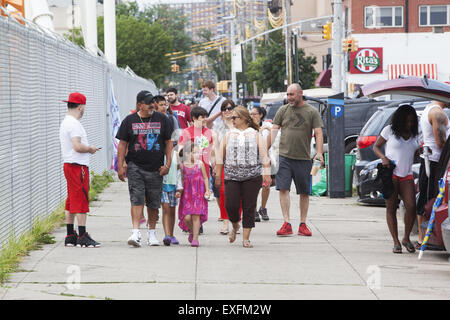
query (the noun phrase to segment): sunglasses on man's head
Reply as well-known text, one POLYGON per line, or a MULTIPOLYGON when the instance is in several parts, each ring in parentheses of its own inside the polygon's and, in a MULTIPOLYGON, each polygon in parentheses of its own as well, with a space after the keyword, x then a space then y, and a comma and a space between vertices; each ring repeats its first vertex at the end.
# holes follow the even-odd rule
POLYGON ((220 111, 224 112, 227 111, 232 111, 234 108, 231 106, 229 106, 224 108, 220 111))

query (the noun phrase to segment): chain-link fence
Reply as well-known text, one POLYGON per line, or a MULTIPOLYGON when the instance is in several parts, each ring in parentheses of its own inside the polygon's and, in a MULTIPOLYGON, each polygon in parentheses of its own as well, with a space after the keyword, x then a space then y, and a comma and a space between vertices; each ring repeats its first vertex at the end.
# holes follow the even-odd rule
POLYGON ((112 156, 112 139, 109 109, 109 100, 111 93, 111 79, 122 120, 135 105, 135 98, 138 91, 145 89, 155 94, 157 90, 153 82, 135 76, 107 63, 104 59, 92 55, 57 35, 44 32, 37 26, 29 23, 25 26, 12 19, 0 15, 0 136, 0 246, 0 250, 11 235, 17 237, 31 228, 36 218, 45 218, 66 198, 66 183, 62 169, 62 160, 59 139, 59 126, 67 111, 67 105, 61 100, 66 100, 70 92, 77 91, 87 96, 86 111, 81 121, 86 130, 90 144, 103 148, 90 157, 90 170, 98 174, 110 168, 112 156))

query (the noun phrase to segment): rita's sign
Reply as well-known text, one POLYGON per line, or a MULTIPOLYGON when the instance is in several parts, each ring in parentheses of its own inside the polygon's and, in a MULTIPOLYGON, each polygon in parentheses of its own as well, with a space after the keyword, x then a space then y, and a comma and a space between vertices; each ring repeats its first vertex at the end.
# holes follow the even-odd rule
POLYGON ((359 48, 358 51, 350 53, 350 74, 360 74, 383 73, 383 48, 359 48))

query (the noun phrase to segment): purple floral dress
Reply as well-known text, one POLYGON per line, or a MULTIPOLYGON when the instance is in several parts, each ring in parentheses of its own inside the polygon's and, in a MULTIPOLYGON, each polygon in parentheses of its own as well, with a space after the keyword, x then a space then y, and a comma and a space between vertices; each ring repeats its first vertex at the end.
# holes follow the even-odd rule
POLYGON ((203 224, 208 219, 208 202, 205 198, 204 195, 206 191, 202 172, 198 164, 191 168, 189 168, 183 165, 183 187, 184 189, 180 201, 178 213, 179 222, 179 226, 182 230, 189 231, 187 226, 184 221, 184 217, 187 215, 200 215, 200 223, 203 224))

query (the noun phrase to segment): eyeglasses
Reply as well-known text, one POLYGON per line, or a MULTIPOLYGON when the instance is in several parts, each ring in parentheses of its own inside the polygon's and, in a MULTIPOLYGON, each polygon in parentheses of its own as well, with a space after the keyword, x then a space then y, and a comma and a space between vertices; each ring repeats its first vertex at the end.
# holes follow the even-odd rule
POLYGON ((229 107, 224 108, 221 110, 222 112, 231 111, 234 109, 232 106, 227 106, 229 107))
POLYGON ((239 119, 242 117, 236 116, 232 116, 231 118, 232 120, 239 119))

